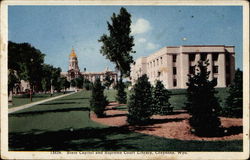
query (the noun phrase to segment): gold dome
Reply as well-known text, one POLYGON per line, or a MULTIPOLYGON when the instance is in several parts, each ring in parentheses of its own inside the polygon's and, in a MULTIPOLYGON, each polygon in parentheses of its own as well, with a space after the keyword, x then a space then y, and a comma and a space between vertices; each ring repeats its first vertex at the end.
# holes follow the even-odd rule
POLYGON ((70 54, 70 57, 77 57, 75 52, 73 48, 72 49, 72 50, 70 54))

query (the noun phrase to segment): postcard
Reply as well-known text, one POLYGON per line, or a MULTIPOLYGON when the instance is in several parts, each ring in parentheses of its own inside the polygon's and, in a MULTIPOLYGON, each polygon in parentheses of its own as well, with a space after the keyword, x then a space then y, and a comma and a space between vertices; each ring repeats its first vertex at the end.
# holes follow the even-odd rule
POLYGON ((1 93, 0 99, 1 107, 1 159, 8 159, 249 159, 249 3, 245 1, 154 1, 150 0, 140 1, 72 1, 66 0, 22 1, 6 0, 1 2, 1 57, 0 85, 1 93))

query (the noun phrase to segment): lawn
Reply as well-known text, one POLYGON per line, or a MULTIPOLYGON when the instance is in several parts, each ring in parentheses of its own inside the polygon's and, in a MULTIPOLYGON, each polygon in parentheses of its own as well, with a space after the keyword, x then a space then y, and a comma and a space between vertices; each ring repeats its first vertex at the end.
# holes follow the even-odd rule
MULTIPOLYGON (((226 141, 185 141, 173 139, 162 138, 139 133, 132 132, 125 128, 117 127, 111 127, 96 123, 89 119, 89 100, 91 93, 90 91, 83 91, 58 99, 10 114, 9 117, 9 150, 35 151, 50 150, 73 150, 75 151, 86 150, 96 151, 94 150, 107 151, 242 151, 242 140, 226 141)), ((106 95, 110 92, 114 95, 114 91, 110 90, 106 91, 106 95)), ((111 100, 115 99, 109 94, 108 97, 111 100)))
MULTIPOLYGON (((171 93, 169 101, 174 109, 175 110, 183 109, 185 106, 186 101, 187 103, 186 93, 187 93, 186 89, 172 89, 168 91, 172 92, 171 93)), ((228 95, 227 90, 229 89, 227 88, 216 88, 217 94, 215 95, 219 98, 221 107, 224 108, 225 106, 225 100, 228 95)), ((105 94, 107 97, 109 101, 115 101, 116 92, 118 91, 114 90, 110 89, 112 90, 105 90, 105 94)), ((130 94, 128 90, 125 91, 128 93, 128 98, 130 94)), ((124 109, 124 107, 120 107, 123 109, 124 109)))
MULTIPOLYGON (((15 107, 23 105, 30 103, 31 103, 30 100, 29 94, 24 94, 26 95, 21 95, 13 96, 13 105, 9 105, 9 108, 15 107)), ((34 102, 49 98, 51 98, 50 95, 50 93, 45 93, 47 94, 42 93, 38 94, 39 93, 35 94, 32 97, 32 102, 34 102)), ((55 93, 54 92, 53 97, 64 94, 62 93, 55 93)))

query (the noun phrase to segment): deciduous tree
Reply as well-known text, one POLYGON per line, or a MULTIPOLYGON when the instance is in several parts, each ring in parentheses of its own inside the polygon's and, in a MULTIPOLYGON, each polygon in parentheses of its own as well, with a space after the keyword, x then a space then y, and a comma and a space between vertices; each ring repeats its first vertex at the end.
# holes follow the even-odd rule
MULTIPOLYGON (((133 36, 130 35, 131 31, 131 17, 130 13, 128 13, 126 9, 122 7, 119 14, 117 16, 114 12, 111 18, 111 23, 107 22, 108 25, 109 35, 105 34, 101 36, 99 40, 102 44, 100 52, 108 59, 112 62, 115 63, 116 67, 120 72, 120 79, 121 79, 125 76, 129 76, 130 74, 130 66, 132 62, 133 64, 133 58, 130 53, 135 53, 132 48, 134 45, 134 40, 133 36)), ((118 90, 118 96, 120 95, 120 91, 125 92, 122 89, 118 90)), ((123 83, 122 79, 121 81, 119 82, 123 83)))
POLYGON ((112 79, 112 77, 108 74, 110 73, 106 73, 105 75, 104 82, 104 86, 107 87, 108 90, 109 88, 114 81, 114 79, 112 79))
POLYGON ((41 53, 41 51, 32 46, 28 43, 20 43, 18 44, 13 42, 9 42, 8 49, 8 59, 9 63, 8 65, 9 69, 13 69, 13 70, 17 71, 18 77, 23 80, 28 81, 30 85, 30 99, 32 102, 32 98, 33 88, 41 82, 42 78, 41 74, 38 73, 42 73, 42 66, 44 62, 44 58, 45 54, 41 53))

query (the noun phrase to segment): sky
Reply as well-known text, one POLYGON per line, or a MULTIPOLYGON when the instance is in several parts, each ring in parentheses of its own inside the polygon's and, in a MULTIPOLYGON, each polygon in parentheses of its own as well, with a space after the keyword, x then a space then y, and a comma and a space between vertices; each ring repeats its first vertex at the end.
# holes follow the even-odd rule
POLYGON ((81 71, 85 68, 89 71, 102 71, 107 67, 113 71, 114 65, 99 53, 102 44, 97 41, 104 34, 108 34, 107 23, 114 12, 118 14, 121 7, 125 7, 132 16, 131 34, 135 39, 134 41, 135 45, 133 49, 137 53, 133 54, 134 59, 144 56, 147 56, 166 46, 195 45, 229 45, 235 46, 236 64, 236 68, 242 69, 243 49, 242 44, 243 40, 242 36, 243 32, 242 6, 9 6, 8 11, 8 39, 16 43, 27 42, 45 54, 45 63, 62 68, 62 71, 68 71, 69 55, 73 47, 78 57, 79 66, 81 71))

